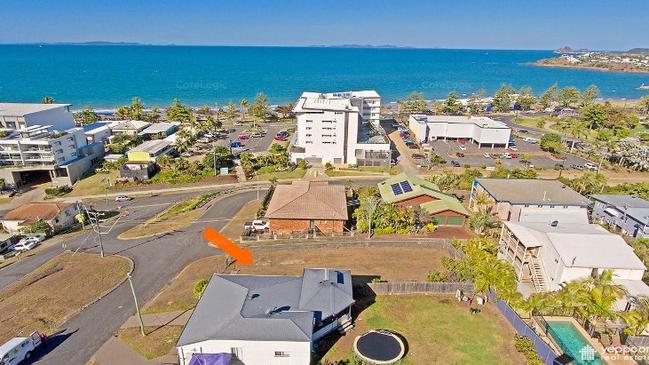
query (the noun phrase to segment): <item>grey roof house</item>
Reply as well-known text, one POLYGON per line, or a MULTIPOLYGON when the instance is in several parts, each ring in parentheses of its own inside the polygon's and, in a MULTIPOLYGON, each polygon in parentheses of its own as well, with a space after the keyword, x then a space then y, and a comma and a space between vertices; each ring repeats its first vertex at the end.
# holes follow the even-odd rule
POLYGON ((277 357, 289 358, 287 364, 309 364, 313 342, 341 327, 345 328, 351 324, 351 307, 354 302, 350 270, 323 269, 305 269, 302 276, 213 275, 177 343, 177 348, 181 365, 188 364, 194 354, 224 354, 232 356, 233 364, 277 363, 272 360, 277 357))
POLYGON ((619 230, 622 234, 637 238, 649 237, 649 201, 633 195, 597 195, 590 196, 594 202, 592 208, 591 217, 593 221, 598 221, 619 230))

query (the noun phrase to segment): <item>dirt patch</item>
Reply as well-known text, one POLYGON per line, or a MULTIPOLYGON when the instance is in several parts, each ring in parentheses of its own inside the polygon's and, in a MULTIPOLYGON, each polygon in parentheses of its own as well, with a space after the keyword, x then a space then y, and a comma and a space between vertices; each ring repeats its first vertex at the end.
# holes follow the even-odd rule
POLYGON ((39 331, 48 334, 56 330, 69 317, 123 280, 130 269, 130 263, 127 259, 115 256, 101 258, 97 255, 85 253, 64 253, 49 261, 28 275, 0 291, 0 343, 19 335, 28 335, 33 331, 39 331))
POLYGON ((150 360, 169 354, 174 347, 182 331, 183 326, 165 326, 161 327, 145 327, 145 332, 147 336, 142 336, 138 327, 123 329, 119 330, 117 337, 139 354, 145 358, 150 360))
MULTIPOLYGON (((392 281, 425 280, 428 271, 441 269, 441 259, 449 255, 445 249, 420 246, 358 246, 354 247, 345 246, 336 248, 299 248, 264 250, 253 250, 255 265, 236 267, 236 272, 242 274, 281 275, 300 275, 305 267, 330 267, 351 269, 354 276, 373 276, 392 281)), ((196 300, 192 293, 193 284, 202 279, 208 279, 215 273, 222 273, 225 267, 225 256, 217 255, 198 260, 187 266, 173 282, 160 292, 158 296, 146 306, 145 312, 150 313, 184 310, 194 307, 196 300)))

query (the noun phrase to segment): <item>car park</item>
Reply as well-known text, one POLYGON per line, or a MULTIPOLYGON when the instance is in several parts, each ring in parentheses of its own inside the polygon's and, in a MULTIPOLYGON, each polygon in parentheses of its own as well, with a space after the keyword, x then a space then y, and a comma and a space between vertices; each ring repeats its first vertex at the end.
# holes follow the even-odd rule
POLYGON ((126 195, 119 195, 115 197, 115 201, 119 202, 123 202, 132 200, 133 198, 130 197, 126 195))

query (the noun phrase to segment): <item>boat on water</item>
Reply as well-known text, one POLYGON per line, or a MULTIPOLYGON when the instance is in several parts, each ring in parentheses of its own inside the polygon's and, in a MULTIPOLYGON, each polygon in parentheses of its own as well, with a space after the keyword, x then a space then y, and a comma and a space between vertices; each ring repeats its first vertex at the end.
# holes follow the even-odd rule
POLYGON ((649 90, 649 85, 645 85, 644 83, 639 87, 637 88, 640 90, 649 90))

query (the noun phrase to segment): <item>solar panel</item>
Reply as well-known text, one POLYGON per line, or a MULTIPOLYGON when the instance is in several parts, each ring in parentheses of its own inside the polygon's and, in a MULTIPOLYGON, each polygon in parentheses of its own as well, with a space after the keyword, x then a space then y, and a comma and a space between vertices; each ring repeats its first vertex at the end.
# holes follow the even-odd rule
POLYGON ((401 186, 397 183, 391 185, 392 190, 395 195, 399 195, 403 194, 403 192, 401 186))
POLYGON ((413 191, 412 187, 411 186, 408 181, 403 181, 399 183, 404 193, 407 193, 413 191))

